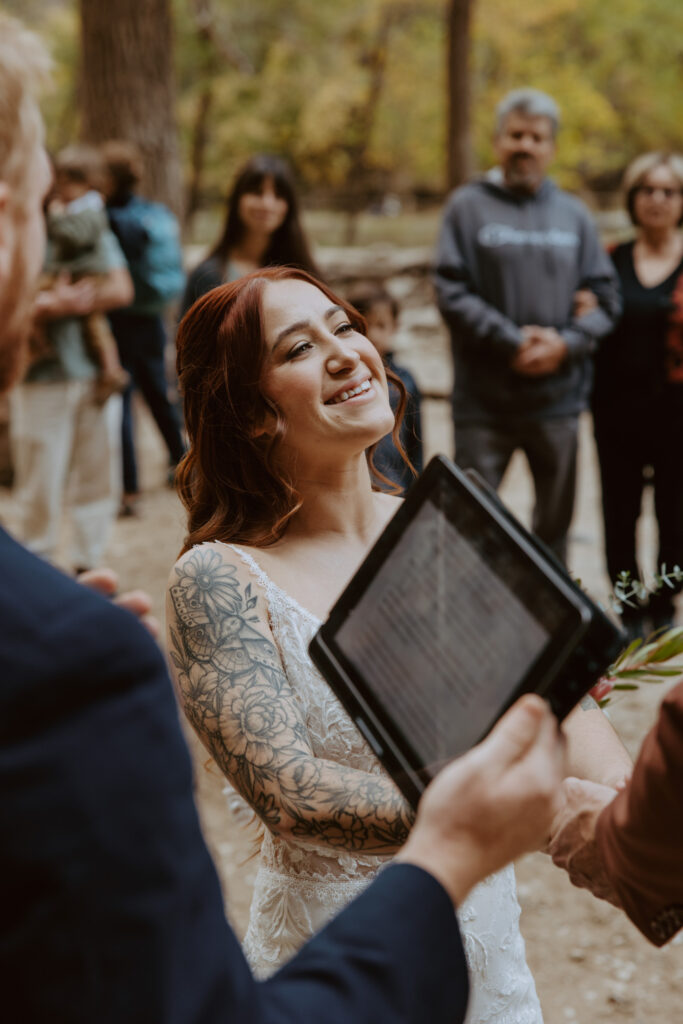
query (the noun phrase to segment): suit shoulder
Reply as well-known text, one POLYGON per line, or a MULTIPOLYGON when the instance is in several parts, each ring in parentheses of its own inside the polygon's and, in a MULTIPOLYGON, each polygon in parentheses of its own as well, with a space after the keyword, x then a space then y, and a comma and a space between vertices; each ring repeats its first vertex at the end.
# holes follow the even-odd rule
POLYGON ((0 646, 0 675, 4 684, 0 696, 2 727, 10 734, 40 729, 43 724, 63 716, 69 709, 84 706, 108 693, 120 692, 150 683, 157 684, 165 679, 165 664, 157 645, 135 617, 29 553, 5 534, 0 534, 0 543, 3 571, 0 577, 0 610, 3 642, 0 646))

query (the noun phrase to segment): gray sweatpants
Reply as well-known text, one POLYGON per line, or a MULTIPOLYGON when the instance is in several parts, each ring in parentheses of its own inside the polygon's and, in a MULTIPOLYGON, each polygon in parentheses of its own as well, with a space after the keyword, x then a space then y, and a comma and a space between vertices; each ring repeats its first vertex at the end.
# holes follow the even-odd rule
POLYGON ((578 443, 578 417, 570 416, 491 425, 479 423, 455 425, 455 461, 462 469, 473 468, 496 490, 515 450, 520 449, 525 453, 534 482, 535 503, 532 521, 532 531, 551 548, 562 562, 566 563, 567 537, 573 514, 576 485, 576 470, 578 443))

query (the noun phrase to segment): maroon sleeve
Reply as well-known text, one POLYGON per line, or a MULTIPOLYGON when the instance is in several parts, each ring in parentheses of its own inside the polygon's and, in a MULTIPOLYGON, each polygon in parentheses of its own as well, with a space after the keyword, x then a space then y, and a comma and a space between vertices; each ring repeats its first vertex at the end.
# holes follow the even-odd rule
POLYGON ((657 722, 646 738, 636 763, 630 785, 601 813, 596 830, 596 839, 610 879, 625 911, 638 928, 656 945, 664 945, 683 925, 683 682, 677 684, 663 702, 657 722))

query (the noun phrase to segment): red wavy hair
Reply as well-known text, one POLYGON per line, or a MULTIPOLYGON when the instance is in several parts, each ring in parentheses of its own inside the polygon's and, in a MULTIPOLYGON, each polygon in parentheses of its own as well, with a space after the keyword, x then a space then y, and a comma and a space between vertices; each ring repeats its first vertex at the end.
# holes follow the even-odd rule
MULTIPOLYGON (((188 514, 188 531, 182 552, 200 542, 217 540, 265 547, 279 539, 301 502, 293 482, 277 463, 277 448, 288 427, 276 406, 261 393, 261 377, 267 353, 262 327, 261 304, 263 290, 269 282, 296 279, 312 284, 343 309, 356 328, 365 334, 366 323, 354 308, 305 271, 287 267, 263 268, 229 284, 214 289, 196 301, 180 323, 177 339, 177 372, 184 404, 185 422, 190 444, 176 477, 179 494, 188 514), (273 434, 254 436, 270 411, 275 417, 276 426, 273 434)), ((406 401, 405 387, 396 376, 386 371, 399 393, 393 438, 403 458, 408 461, 398 436, 406 401)), ((371 471, 387 490, 399 490, 373 467, 373 446, 367 450, 371 471)))

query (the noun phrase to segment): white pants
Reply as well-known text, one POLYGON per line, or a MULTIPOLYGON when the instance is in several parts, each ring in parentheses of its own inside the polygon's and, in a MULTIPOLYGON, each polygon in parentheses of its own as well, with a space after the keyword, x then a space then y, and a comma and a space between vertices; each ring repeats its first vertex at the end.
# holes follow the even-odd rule
POLYGON ((63 506, 67 498, 71 507, 71 562, 73 567, 90 568, 99 564, 118 509, 121 487, 121 396, 112 396, 102 405, 94 404, 92 381, 34 383, 18 386, 11 394, 10 426, 14 467, 19 536, 29 549, 49 559, 54 558, 58 540, 63 506))

